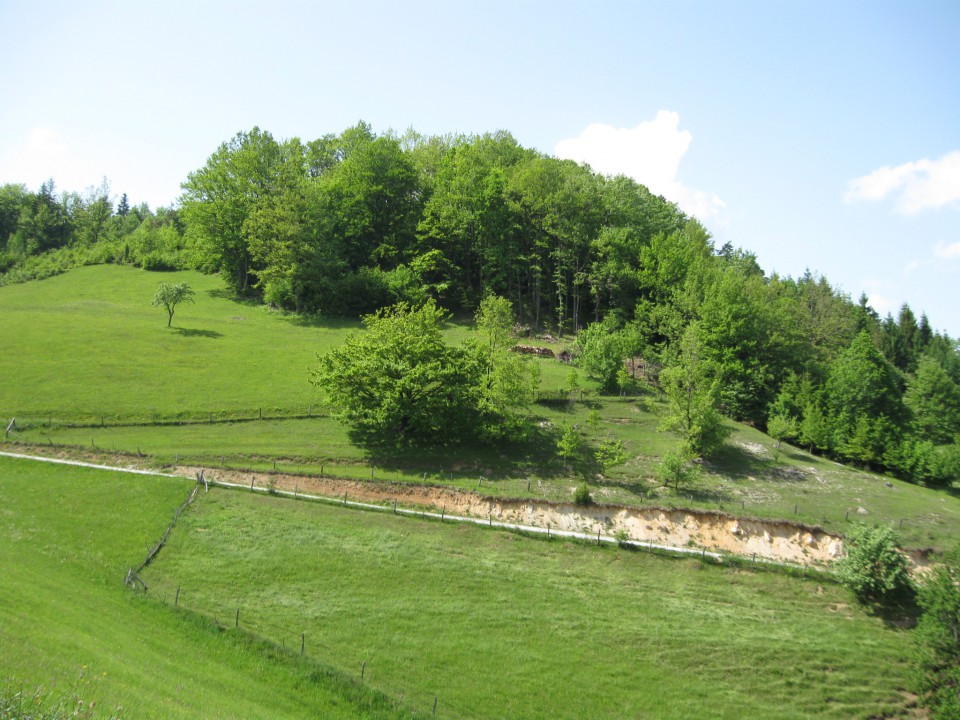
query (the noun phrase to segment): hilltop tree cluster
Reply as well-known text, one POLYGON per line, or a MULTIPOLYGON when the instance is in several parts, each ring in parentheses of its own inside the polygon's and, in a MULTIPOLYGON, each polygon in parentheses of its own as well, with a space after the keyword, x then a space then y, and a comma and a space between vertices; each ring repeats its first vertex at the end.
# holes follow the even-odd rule
POLYGON ((107 181, 82 193, 59 192, 51 179, 42 184, 38 191, 32 192, 22 185, 10 184, 0 186, 0 284, 44 278, 77 266, 106 263, 128 264, 151 270, 174 270, 192 267, 183 235, 184 228, 176 209, 162 208, 153 213, 145 202, 133 207, 124 193, 117 202, 112 195, 107 181))
POLYGON ((611 393, 632 383, 627 357, 662 366, 661 381, 682 421, 671 425, 692 453, 707 455, 723 437, 719 414, 752 424, 831 457, 893 471, 918 482, 947 483, 960 476, 960 359, 956 342, 906 307, 881 319, 863 296, 856 302, 810 271, 798 277, 766 276, 751 253, 726 245, 717 249, 701 224, 629 178, 600 176, 584 166, 521 147, 507 132, 470 136, 377 135, 363 122, 344 132, 309 141, 279 140, 257 127, 225 142, 185 180, 177 209, 131 208, 124 196, 114 209, 106 186, 81 196, 55 193, 51 181, 32 194, 20 185, 0 187, 0 269, 4 281, 34 277, 83 262, 126 262, 153 269, 190 267, 223 274, 234 291, 292 311, 330 315, 364 315, 401 302, 418 309, 429 301, 450 312, 473 312, 489 294, 510 300, 519 326, 576 336, 575 355, 580 366, 611 393))

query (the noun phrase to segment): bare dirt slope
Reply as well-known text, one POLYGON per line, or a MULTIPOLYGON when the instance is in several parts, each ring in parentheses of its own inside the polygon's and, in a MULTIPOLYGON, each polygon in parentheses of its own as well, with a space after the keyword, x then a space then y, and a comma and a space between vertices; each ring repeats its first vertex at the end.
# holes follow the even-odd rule
MULTIPOLYGON (((501 499, 447 488, 421 485, 381 483, 275 474, 205 469, 207 479, 330 497, 347 497, 351 500, 379 503, 397 502, 402 505, 442 510, 449 514, 488 518, 501 522, 545 528, 611 536, 623 533, 631 540, 681 548, 690 547, 790 563, 818 565, 827 563, 843 554, 843 539, 816 527, 787 522, 735 517, 724 513, 654 507, 635 508, 618 505, 579 505, 533 500, 501 499)), ((201 470, 197 467, 181 466, 174 469, 177 474, 193 476, 201 470)))

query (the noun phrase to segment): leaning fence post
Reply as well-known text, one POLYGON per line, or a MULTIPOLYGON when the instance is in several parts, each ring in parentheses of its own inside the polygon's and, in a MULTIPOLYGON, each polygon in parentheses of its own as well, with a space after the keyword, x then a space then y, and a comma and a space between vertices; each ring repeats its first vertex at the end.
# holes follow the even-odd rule
POLYGON ((239 627, 239 618, 240 610, 238 607, 236 611, 235 622, 235 628, 238 629, 239 627))
POLYGON ((434 700, 432 715, 436 717, 437 706, 438 702, 438 698, 439 697, 435 696, 435 702, 434 700))
POLYGON ((365 673, 366 661, 363 661, 362 665, 361 674, 361 683, 362 685, 364 681, 365 673))
POLYGON ((178 607, 179 596, 180 594, 181 588, 182 587, 178 586, 175 597, 175 607, 178 607))

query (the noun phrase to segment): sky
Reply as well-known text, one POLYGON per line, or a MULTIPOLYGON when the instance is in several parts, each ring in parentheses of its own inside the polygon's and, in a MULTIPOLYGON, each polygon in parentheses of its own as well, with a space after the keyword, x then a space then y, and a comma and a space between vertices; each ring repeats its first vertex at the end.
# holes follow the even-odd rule
POLYGON ((108 181, 113 195, 156 208, 176 203, 180 183, 235 133, 259 127, 279 138, 310 140, 367 121, 377 133, 413 128, 424 135, 508 131, 525 147, 587 163, 597 172, 630 175, 701 220, 719 246, 727 242, 754 253, 768 275, 820 274, 855 300, 864 292, 882 317, 907 302, 918 316, 925 311, 934 329, 960 335, 960 1, 754 0, 586 1, 308 2, 182 1, 142 2, 0 0, 0 41, 7 69, 0 77, 0 183, 22 183, 32 190, 51 177, 59 189, 80 192, 108 181))

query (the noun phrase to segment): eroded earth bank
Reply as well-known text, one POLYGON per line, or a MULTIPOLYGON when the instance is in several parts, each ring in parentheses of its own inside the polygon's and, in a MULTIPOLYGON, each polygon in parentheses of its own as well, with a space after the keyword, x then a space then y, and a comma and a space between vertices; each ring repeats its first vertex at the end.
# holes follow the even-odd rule
MULTIPOLYGON (((587 506, 526 499, 495 498, 449 488, 418 485, 380 483, 215 469, 204 469, 207 480, 290 491, 333 498, 346 497, 350 500, 378 503, 398 502, 402 506, 444 511, 448 514, 492 519, 499 522, 568 531, 615 536, 625 534, 629 540, 681 548, 696 548, 788 563, 820 566, 843 555, 843 539, 820 528, 798 523, 737 517, 724 513, 657 507, 632 507, 600 504, 587 506)), ((193 477, 201 470, 197 467, 177 466, 175 473, 193 477)), ((922 558, 911 559, 922 564, 922 558)))

